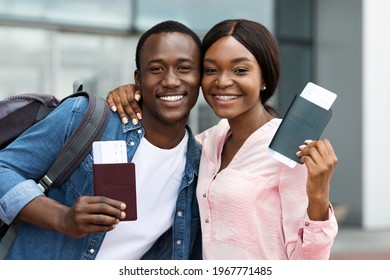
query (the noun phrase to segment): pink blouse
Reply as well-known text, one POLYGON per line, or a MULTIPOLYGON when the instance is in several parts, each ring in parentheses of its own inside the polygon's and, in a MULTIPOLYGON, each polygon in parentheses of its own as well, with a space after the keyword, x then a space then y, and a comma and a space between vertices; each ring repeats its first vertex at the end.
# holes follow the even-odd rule
POLYGON ((203 244, 203 259, 262 259, 275 260, 298 259, 328 259, 333 242, 338 230, 338 226, 331 205, 329 209, 329 221, 313 221, 308 218, 307 211, 308 199, 306 193, 307 168, 299 163, 295 168, 291 168, 279 162, 268 155, 268 146, 280 123, 281 119, 273 119, 253 133, 246 141, 227 167, 217 174, 220 167, 222 149, 229 132, 229 125, 226 120, 222 120, 215 126, 198 135, 197 138, 203 146, 197 190, 197 194, 200 210, 203 244))

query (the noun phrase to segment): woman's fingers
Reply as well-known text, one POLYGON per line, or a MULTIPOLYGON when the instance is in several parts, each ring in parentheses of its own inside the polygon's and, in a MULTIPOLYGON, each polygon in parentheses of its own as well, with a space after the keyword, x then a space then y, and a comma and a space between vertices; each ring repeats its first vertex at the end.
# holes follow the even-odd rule
POLYGON ((112 111, 117 112, 121 120, 125 124, 127 124, 130 118, 133 124, 135 125, 139 122, 137 121, 142 119, 141 109, 138 103, 141 98, 141 93, 137 85, 130 84, 124 85, 117 88, 109 92, 107 96, 106 101, 112 111))

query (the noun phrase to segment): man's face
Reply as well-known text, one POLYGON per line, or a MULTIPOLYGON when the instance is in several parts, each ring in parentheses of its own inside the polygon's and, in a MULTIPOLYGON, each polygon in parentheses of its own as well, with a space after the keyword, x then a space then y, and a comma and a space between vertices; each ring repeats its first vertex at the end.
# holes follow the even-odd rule
POLYGON ((173 33, 165 33, 153 34, 145 41, 140 54, 140 68, 135 74, 136 82, 140 84, 142 95, 142 101, 143 119, 146 120, 150 117, 159 122, 168 125, 180 123, 186 123, 190 112, 197 100, 199 92, 200 80, 200 55, 198 46, 191 37, 185 34, 175 32, 173 33))

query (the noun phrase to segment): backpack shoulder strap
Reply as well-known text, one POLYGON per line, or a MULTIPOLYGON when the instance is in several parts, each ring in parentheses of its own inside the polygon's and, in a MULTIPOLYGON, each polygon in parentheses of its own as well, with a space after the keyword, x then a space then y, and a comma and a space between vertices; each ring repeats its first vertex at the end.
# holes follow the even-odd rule
POLYGON ((51 187, 61 185, 74 170, 85 158, 90 151, 92 146, 92 142, 100 138, 106 126, 108 119, 109 111, 108 107, 103 99, 85 91, 81 91, 73 94, 61 101, 62 102, 68 98, 79 96, 87 96, 89 99, 89 103, 88 108, 83 118, 78 126, 67 141, 54 162, 47 172, 45 176, 40 180, 38 185, 43 188, 44 193, 51 187))
POLYGON ((0 246, 0 260, 4 260, 5 257, 15 238, 18 230, 21 224, 21 222, 17 220, 16 220, 12 222, 3 238, 1 239, 0 246))

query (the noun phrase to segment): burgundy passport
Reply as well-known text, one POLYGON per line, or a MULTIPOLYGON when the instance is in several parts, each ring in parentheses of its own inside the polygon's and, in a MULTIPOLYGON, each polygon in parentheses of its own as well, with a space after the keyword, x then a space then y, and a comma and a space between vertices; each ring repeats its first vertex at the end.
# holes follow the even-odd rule
POLYGON ((135 171, 135 163, 112 163, 110 164, 93 164, 94 187, 95 195, 109 197, 124 202, 127 206, 125 210, 126 216, 125 221, 130 221, 137 220, 136 190, 135 171))

